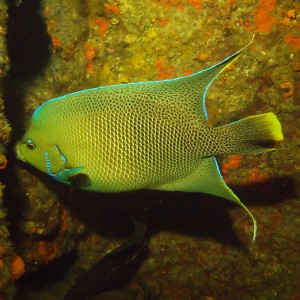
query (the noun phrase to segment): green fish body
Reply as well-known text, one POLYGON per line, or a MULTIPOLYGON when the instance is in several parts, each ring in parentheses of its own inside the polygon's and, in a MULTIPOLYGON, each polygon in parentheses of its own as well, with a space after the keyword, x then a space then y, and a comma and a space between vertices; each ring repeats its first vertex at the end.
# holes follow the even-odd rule
POLYGON ((16 145, 17 157, 64 183, 76 183, 80 188, 100 192, 120 192, 132 190, 148 189, 207 193, 228 199, 241 205, 250 215, 255 225, 255 220, 252 215, 239 199, 223 181, 215 157, 219 155, 259 153, 274 149, 275 144, 283 139, 280 123, 273 113, 269 113, 250 117, 224 126, 214 127, 208 125, 205 107, 205 96, 208 88, 216 77, 246 50, 247 46, 217 65, 186 77, 170 80, 114 85, 80 91, 47 101, 35 110, 30 126, 22 138, 16 145))

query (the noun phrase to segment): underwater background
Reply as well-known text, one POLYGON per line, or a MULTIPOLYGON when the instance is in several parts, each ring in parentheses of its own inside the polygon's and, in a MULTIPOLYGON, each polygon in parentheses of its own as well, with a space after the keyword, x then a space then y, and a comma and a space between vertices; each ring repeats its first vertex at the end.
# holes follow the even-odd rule
MULTIPOLYGON (((300 300, 300 204, 299 199, 300 173, 300 2, 289 0, 226 0, 222 1, 202 0, 40 0, 0 1, 0 152, 0 299, 61 299, 74 282, 109 252, 130 239, 134 229, 132 219, 142 220, 147 226, 147 249, 114 285, 113 289, 124 288, 135 290, 137 295, 121 299, 191 299, 207 300, 240 299, 281 299, 300 300), (225 124, 250 115, 273 111, 281 121, 285 140, 275 152, 252 156, 227 156, 218 160, 223 178, 253 213, 258 223, 257 241, 252 243, 252 222, 240 207, 226 200, 200 194, 166 193, 150 191, 134 192, 117 195, 98 194, 75 190, 54 181, 48 176, 16 160, 12 148, 15 141, 23 134, 35 109, 46 100, 75 91, 104 85, 173 78, 190 74, 216 64, 245 46, 255 33, 255 38, 247 51, 217 78, 208 91, 206 102, 210 124, 218 125, 225 124)), ((96 274, 95 279, 101 285, 102 278, 96 274)))

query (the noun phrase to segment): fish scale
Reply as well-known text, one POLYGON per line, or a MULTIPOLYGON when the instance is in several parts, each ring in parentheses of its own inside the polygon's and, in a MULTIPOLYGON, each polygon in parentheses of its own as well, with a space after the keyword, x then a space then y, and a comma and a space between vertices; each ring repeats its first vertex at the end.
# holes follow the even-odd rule
MULTIPOLYGON (((100 89, 91 97, 85 98, 84 92, 80 97, 64 99, 64 106, 69 107, 70 103, 79 110, 72 109, 69 118, 65 116, 67 109, 60 105, 53 117, 58 125, 57 128, 66 128, 66 124, 74 124, 75 130, 71 126, 65 130, 65 141, 58 144, 59 148, 67 158, 71 166, 75 166, 72 161, 80 162, 80 166, 90 169, 89 176, 93 182, 100 183, 102 191, 114 191, 114 189, 131 190, 133 183, 135 188, 147 188, 154 184, 168 182, 186 174, 192 165, 196 166, 199 156, 199 151, 194 150, 192 154, 187 153, 186 146, 193 138, 189 132, 181 129, 189 127, 190 117, 188 113, 182 114, 181 109, 174 105, 169 109, 168 101, 161 99, 159 105, 156 105, 157 98, 153 97, 150 101, 146 101, 141 108, 136 104, 126 101, 114 103, 108 110, 109 100, 104 89, 100 89), (104 109, 103 117, 93 117, 96 111, 102 111, 101 105, 104 109), (94 164, 96 149, 100 153, 97 165, 94 164), (89 148, 81 146, 89 143, 89 148), (78 107, 84 102, 83 108, 78 107), (97 108, 94 103, 100 103, 97 108), (153 128, 156 134, 152 136, 153 128), (173 162, 178 161, 177 167, 173 162), (120 171, 116 177, 116 170, 120 171), (120 185, 116 188, 116 182, 120 185), (65 144, 70 146, 66 149, 65 144), (123 143, 127 147, 122 147, 123 143), (178 169, 178 165, 183 166, 178 169)), ((56 110, 50 106, 57 106, 58 102, 50 102, 47 110, 56 110)), ((194 137, 198 135, 195 127, 194 137)), ((135 98, 138 100, 139 93, 135 98)))

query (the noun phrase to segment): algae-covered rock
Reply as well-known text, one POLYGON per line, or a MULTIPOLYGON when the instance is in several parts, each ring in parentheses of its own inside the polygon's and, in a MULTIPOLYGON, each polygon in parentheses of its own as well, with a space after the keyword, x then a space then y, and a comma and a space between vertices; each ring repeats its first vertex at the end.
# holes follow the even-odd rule
POLYGON ((0 299, 13 299, 14 291, 14 285, 12 276, 12 272, 13 252, 12 244, 10 240, 10 234, 7 228, 8 224, 6 220, 6 214, 5 209, 3 205, 3 193, 4 185, 0 182, 0 299))
MULTIPOLYGON (((0 299, 13 299, 14 291, 14 286, 12 274, 13 270, 12 268, 13 256, 14 254, 9 232, 7 227, 8 223, 6 219, 6 210, 3 201, 3 191, 5 187, 1 181, 0 184, 0 299)), ((11 128, 4 114, 3 87, 3 80, 6 75, 9 68, 9 61, 7 53, 6 41, 7 7, 6 2, 1 0, 0 3, 0 172, 3 172, 7 164, 6 151, 6 145, 9 139, 11 128)))

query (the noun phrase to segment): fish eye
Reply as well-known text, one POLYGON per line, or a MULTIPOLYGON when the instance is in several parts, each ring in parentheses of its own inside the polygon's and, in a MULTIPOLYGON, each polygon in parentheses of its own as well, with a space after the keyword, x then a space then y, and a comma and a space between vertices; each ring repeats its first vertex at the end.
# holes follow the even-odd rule
POLYGON ((30 139, 28 139, 25 143, 28 149, 30 150, 34 150, 36 148, 36 144, 30 139))

